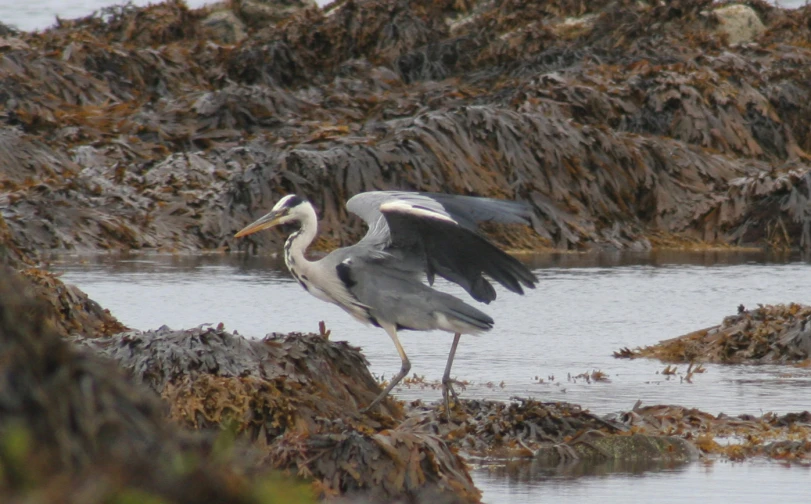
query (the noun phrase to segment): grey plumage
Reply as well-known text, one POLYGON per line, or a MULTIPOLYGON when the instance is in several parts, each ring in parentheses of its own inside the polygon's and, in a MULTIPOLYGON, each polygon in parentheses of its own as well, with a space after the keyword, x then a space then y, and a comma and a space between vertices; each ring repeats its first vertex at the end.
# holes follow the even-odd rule
POLYGON ((292 274, 307 291, 319 298, 338 305, 360 321, 382 327, 392 339, 402 359, 402 368, 386 388, 366 409, 373 407, 409 372, 410 364, 397 336, 397 330, 443 330, 454 333, 454 339, 443 379, 443 396, 449 409, 448 392, 456 396, 451 384, 450 371, 454 354, 461 334, 475 333, 491 329, 495 321, 487 314, 455 297, 432 288, 436 274, 460 285, 477 301, 488 303, 496 298, 496 292, 486 276, 513 292, 523 294, 523 288, 534 288, 537 279, 523 264, 499 249, 477 232, 479 222, 530 224, 529 207, 519 202, 455 195, 391 191, 359 193, 347 202, 347 208, 365 220, 369 226, 368 232, 357 244, 336 250, 320 260, 311 262, 304 257, 304 251, 316 235, 317 219, 312 204, 297 196, 289 195, 280 200, 270 212, 236 234, 240 237, 281 224, 296 223, 301 227, 289 237, 285 245, 285 261, 292 274))

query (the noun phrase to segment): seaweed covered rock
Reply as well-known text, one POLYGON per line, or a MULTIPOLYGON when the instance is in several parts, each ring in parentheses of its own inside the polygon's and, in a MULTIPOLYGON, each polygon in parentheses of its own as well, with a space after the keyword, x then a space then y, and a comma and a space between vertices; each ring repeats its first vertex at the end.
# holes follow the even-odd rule
POLYGON ((628 411, 598 417, 577 405, 562 403, 543 403, 530 399, 512 398, 510 402, 463 400, 454 409, 451 423, 445 422, 444 407, 437 405, 413 404, 408 418, 400 428, 408 427, 438 433, 450 444, 464 453, 492 461, 509 461, 514 469, 520 466, 519 461, 524 461, 524 470, 537 471, 566 467, 569 474, 601 467, 625 468, 637 470, 658 466, 670 467, 692 461, 701 456, 740 460, 757 457, 804 462, 811 460, 811 415, 807 411, 779 415, 772 413, 730 416, 723 414, 713 415, 700 410, 674 405, 642 406, 640 402, 628 411))
POLYGON ((670 405, 642 406, 638 403, 633 409, 620 415, 620 420, 636 433, 647 435, 652 433, 678 437, 687 441, 703 454, 710 456, 721 456, 736 461, 759 456, 780 460, 807 463, 811 460, 811 415, 808 411, 781 415, 766 413, 759 416, 745 414, 732 417, 724 414, 714 415, 692 408, 670 405))
POLYGON ((448 456, 447 444, 437 437, 414 431, 408 428, 400 427, 372 434, 365 434, 354 430, 306 436, 287 434, 269 448, 274 465, 294 469, 300 474, 315 478, 323 495, 335 495, 339 493, 351 500, 356 499, 365 502, 389 502, 396 498, 411 502, 447 504, 454 503, 478 502, 481 493, 473 486, 464 464, 448 456))
POLYGON ((726 317, 721 324, 700 330, 650 346, 633 350, 625 349, 615 352, 615 357, 652 357, 666 362, 689 363, 698 362, 727 363, 809 363, 811 358, 811 307, 792 303, 787 305, 762 305, 755 309, 747 310, 741 305, 737 314, 726 317))
POLYGON ((166 420, 162 404, 150 391, 131 383, 114 363, 74 348, 55 331, 49 304, 38 300, 29 281, 4 267, 0 271, 0 374, 0 497, 3 502, 103 503, 123 501, 189 503, 212 499, 219 502, 262 504, 275 494, 287 494, 291 503, 314 502, 308 488, 263 473, 260 457, 250 451, 225 444, 212 437, 184 432, 166 420))
POLYGON ((382 501, 405 499, 411 502, 478 502, 480 494, 473 484, 463 460, 436 434, 397 427, 404 417, 403 411, 389 399, 375 415, 360 415, 359 407, 370 403, 379 392, 379 386, 369 373, 366 362, 359 350, 342 342, 333 343, 320 334, 273 334, 260 341, 246 339, 217 327, 176 331, 165 328, 147 332, 131 331, 103 339, 77 339, 76 343, 116 360, 140 382, 147 384, 168 402, 171 417, 181 425, 194 429, 227 427, 248 438, 267 455, 267 460, 274 468, 290 470, 313 480, 321 496, 340 495, 382 501))
MULTIPOLYGON (((77 339, 76 343, 115 360, 139 382, 144 383, 161 396, 192 394, 199 398, 214 397, 217 386, 236 380, 242 384, 233 391, 240 389, 247 391, 262 388, 279 401, 293 401, 292 404, 275 404, 270 410, 288 411, 297 416, 290 425, 316 417, 335 418, 353 414, 376 397, 379 386, 369 372, 366 360, 358 349, 343 342, 332 342, 318 334, 272 334, 262 340, 248 339, 219 327, 202 327, 176 331, 163 327, 157 330, 124 332, 105 339, 77 339)), ((402 418, 402 410, 389 400, 381 418, 391 415, 402 418)), ((192 427, 204 427, 206 422, 198 423, 197 415, 192 414, 187 417, 192 427)), ((200 422, 204 418, 221 412, 212 409, 199 417, 200 422)), ((251 412, 236 410, 237 418, 251 412)), ((213 407, 216 400, 205 406, 213 407)), ((176 402, 173 407, 182 406, 176 402)))
MULTIPOLYGON (((558 0, 539 5, 532 2, 359 0, 334 2, 323 10, 295 1, 283 21, 248 23, 248 37, 221 45, 210 40, 209 9, 191 10, 178 1, 142 8, 118 7, 35 34, 21 34, 0 56, 0 175, 2 216, 9 230, 0 237, 11 248, 35 255, 44 250, 156 249, 163 250, 235 249, 279 245, 271 233, 236 245, 232 233, 290 191, 305 194, 323 213, 323 249, 350 241, 361 233, 360 224, 346 226, 344 200, 362 190, 391 188, 441 191, 521 199, 533 205, 538 238, 526 231, 499 232, 496 237, 511 248, 638 249, 697 242, 807 249, 811 243, 808 178, 811 143, 811 52, 807 46, 811 6, 789 11, 758 2, 720 8, 709 0, 681 0, 665 3, 558 0), (737 43, 724 31, 730 10, 756 16, 765 28, 745 35, 751 43, 737 43)), ((239 2, 234 12, 253 6, 268 2, 239 2)))
POLYGON ((21 270, 20 274, 29 280, 37 298, 44 301, 49 308, 48 318, 54 323, 53 327, 60 336, 65 337, 78 335, 89 338, 107 336, 121 332, 127 329, 108 310, 103 308, 80 289, 74 285, 65 283, 52 273, 34 268, 21 270))
POLYGON ((443 421, 444 413, 440 408, 415 404, 406 425, 413 424, 424 430, 442 433, 443 437, 463 452, 479 457, 514 460, 520 458, 531 459, 540 466, 555 467, 562 463, 597 463, 608 462, 635 463, 661 461, 681 463, 694 459, 697 452, 693 445, 681 438, 670 436, 666 433, 649 431, 643 434, 633 430, 624 422, 595 415, 577 405, 565 403, 544 403, 530 399, 513 398, 510 402, 465 400, 454 409, 451 424, 443 421))

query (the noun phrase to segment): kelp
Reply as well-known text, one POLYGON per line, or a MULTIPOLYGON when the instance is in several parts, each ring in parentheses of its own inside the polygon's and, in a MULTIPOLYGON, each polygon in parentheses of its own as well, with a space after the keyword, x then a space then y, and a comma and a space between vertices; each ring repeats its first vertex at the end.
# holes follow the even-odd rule
POLYGON ((623 425, 600 417, 575 404, 559 402, 550 403, 521 398, 512 398, 509 402, 482 400, 464 400, 452 408, 450 424, 443 420, 444 412, 439 405, 425 405, 418 403, 412 406, 415 410, 407 423, 413 423, 423 430, 440 432, 459 449, 478 457, 498 458, 530 457, 549 449, 558 450, 565 455, 567 449, 577 445, 580 435, 587 433, 603 436, 619 435, 627 429, 623 425))
POLYGON ((466 454, 493 462, 505 462, 524 471, 545 471, 565 469, 576 473, 577 469, 602 464, 618 464, 622 467, 649 468, 661 463, 673 466, 695 460, 700 456, 710 459, 741 460, 760 457, 805 463, 811 458, 811 415, 807 411, 780 415, 773 413, 730 415, 722 413, 715 415, 696 409, 673 405, 644 406, 639 402, 630 410, 599 416, 575 404, 542 402, 530 399, 512 397, 509 402, 472 400, 462 400, 454 405, 450 423, 445 421, 446 414, 441 404, 426 405, 418 401, 411 405, 408 418, 399 429, 407 427, 439 434, 450 444, 466 454))
POLYGON ((807 363, 811 362, 811 328, 808 322, 811 317, 811 306, 792 303, 785 305, 764 305, 748 310, 740 305, 737 315, 726 316, 721 324, 689 333, 679 337, 663 341, 653 346, 632 350, 626 349, 616 352, 614 356, 627 358, 642 357, 656 358, 665 362, 688 363, 807 363))
POLYGON ((286 495, 288 503, 314 502, 312 492, 291 480, 270 474, 257 453, 215 435, 183 431, 166 420, 163 406, 154 394, 127 379, 121 369, 109 360, 77 350, 60 336, 55 324, 52 307, 40 299, 31 282, 4 265, 0 271, 0 393, 0 498, 5 502, 101 503, 122 501, 188 503, 209 499, 230 503, 252 503, 275 502, 273 495, 286 495))
POLYGON ((688 441, 707 457, 720 457, 735 461, 756 457, 767 457, 774 460, 807 464, 811 458, 811 415, 808 411, 784 414, 766 413, 759 416, 748 414, 733 416, 722 414, 714 415, 692 408, 670 405, 643 406, 639 403, 630 411, 622 413, 621 420, 635 432, 642 434, 658 433, 677 436, 688 441))
POLYGON ((319 495, 378 500, 406 499, 418 502, 478 502, 480 494, 472 482, 462 459, 433 433, 399 428, 405 414, 391 398, 371 415, 360 415, 359 408, 371 402, 380 390, 359 350, 343 342, 331 342, 322 334, 272 334, 261 340, 249 340, 216 327, 198 328, 175 332, 167 328, 144 332, 125 332, 106 339, 77 339, 77 343, 115 360, 139 382, 146 384, 169 404, 169 417, 188 429, 228 428, 267 454, 265 460, 273 467, 310 479, 319 495))
POLYGON ((52 321, 54 330, 60 337, 79 336, 92 338, 106 336, 122 332, 127 328, 116 319, 108 310, 103 308, 80 289, 74 285, 65 283, 52 273, 35 268, 28 268, 20 271, 21 276, 29 280, 33 295, 42 300, 49 309, 46 318, 52 321))
MULTIPOLYGON (((312 413, 301 404, 300 418, 321 416, 328 418, 339 415, 349 402, 359 408, 374 399, 377 394, 377 383, 369 374, 365 359, 358 350, 344 342, 332 342, 317 334, 304 335, 295 333, 287 335, 272 334, 262 340, 252 340, 230 333, 223 328, 205 327, 176 331, 164 327, 156 330, 123 332, 107 339, 82 339, 77 342, 117 361, 123 367, 131 372, 137 382, 145 383, 159 395, 166 394, 171 386, 176 390, 182 379, 193 381, 205 376, 261 379, 283 388, 286 395, 306 394, 308 404, 318 409, 312 413)), ((245 387, 250 388, 252 384, 245 381, 245 387)), ((396 408, 387 413, 396 414, 396 408)))
POLYGON ((479 502, 480 492, 475 488, 460 458, 448 457, 446 444, 435 436, 398 428, 371 434, 353 431, 306 436, 287 434, 270 448, 270 458, 275 464, 295 469, 299 475, 305 475, 314 479, 323 496, 342 495, 349 499, 367 500, 373 502, 389 501, 396 496, 402 496, 411 502, 450 503, 479 502))
POLYGON ((808 250, 811 245, 811 173, 806 166, 799 167, 790 165, 785 168, 738 179, 732 180, 726 198, 718 201, 695 220, 705 229, 705 237, 712 239, 711 233, 728 233, 730 242, 737 244, 752 243, 765 243, 775 250, 789 250, 797 248, 808 250))
POLYGON ((13 247, 34 254, 41 250, 132 249, 182 250, 252 248, 279 243, 272 233, 236 243, 231 234, 285 193, 297 190, 315 202, 323 219, 322 249, 351 242, 362 232, 360 223, 349 223, 342 203, 355 192, 373 189, 437 190, 525 200, 534 208, 534 231, 496 232, 496 238, 509 247, 588 250, 598 248, 644 249, 690 242, 806 249, 809 245, 805 178, 808 168, 811 51, 800 35, 809 7, 790 12, 757 2, 749 4, 768 28, 757 43, 731 45, 717 26, 712 1, 688 0, 651 5, 634 2, 487 2, 362 0, 285 12, 281 22, 249 25, 250 38, 223 46, 206 39, 201 24, 210 10, 191 11, 180 3, 112 9, 35 34, 19 34, 4 47, 0 61, 0 135, 16 140, 0 146, 8 167, 40 163, 33 172, 2 167, 3 213, 13 247), (168 188, 152 183, 151 170, 175 170, 168 188))

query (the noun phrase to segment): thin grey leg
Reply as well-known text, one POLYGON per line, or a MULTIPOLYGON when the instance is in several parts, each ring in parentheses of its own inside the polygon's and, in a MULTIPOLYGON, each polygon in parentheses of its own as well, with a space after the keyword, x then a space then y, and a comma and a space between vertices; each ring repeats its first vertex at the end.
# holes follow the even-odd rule
POLYGON ((411 366, 410 362, 401 344, 397 335, 396 329, 394 326, 381 324, 393 341, 401 358, 402 363, 400 372, 391 379, 387 387, 367 406, 359 411, 363 413, 367 412, 383 400, 398 383, 407 375, 410 370, 411 366))
POLYGON ((449 423, 450 421, 450 408, 449 393, 453 396, 455 401, 459 402, 459 398, 452 385, 454 381, 450 378, 450 374, 457 347, 462 333, 455 333, 451 349, 448 358, 442 380, 442 386, 443 396, 449 423))

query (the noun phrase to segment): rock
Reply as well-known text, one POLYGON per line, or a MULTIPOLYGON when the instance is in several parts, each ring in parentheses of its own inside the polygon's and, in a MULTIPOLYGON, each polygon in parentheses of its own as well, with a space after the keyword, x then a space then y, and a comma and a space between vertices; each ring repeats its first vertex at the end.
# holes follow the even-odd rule
POLYGON ((220 10, 212 13, 201 21, 202 26, 206 29, 212 38, 220 43, 229 44, 239 43, 247 37, 243 21, 231 10, 220 10))
POLYGON ((608 470, 643 471, 689 463, 700 455, 721 457, 732 460, 763 456, 802 461, 811 458, 811 442, 782 443, 786 438, 806 440, 811 434, 811 414, 806 411, 777 416, 773 414, 728 416, 723 414, 714 415, 695 409, 672 405, 643 406, 639 403, 630 411, 602 416, 595 415, 577 405, 565 403, 544 403, 530 399, 514 398, 509 402, 466 400, 454 404, 450 423, 445 421, 446 415, 442 404, 425 405, 416 401, 401 427, 439 434, 458 450, 492 462, 507 461, 516 471, 548 475, 551 470, 567 475, 603 473, 608 470))
POLYGON ((753 8, 747 5, 735 4, 731 4, 715 9, 712 11, 719 21, 718 30, 727 35, 730 44, 737 44, 745 42, 750 42, 766 31, 766 28, 758 15, 753 8))
POLYGON ((340 488, 343 495, 351 502, 406 502, 448 504, 480 502, 480 493, 473 485, 462 462, 450 463, 457 459, 447 457, 447 445, 435 437, 405 429, 397 428, 373 434, 351 431, 329 434, 318 434, 306 437, 287 435, 271 447, 271 459, 276 465, 289 468, 300 474, 311 474, 327 486, 327 495, 340 488))
POLYGON ((642 465, 656 461, 662 461, 670 463, 685 463, 698 459, 699 453, 697 448, 681 437, 672 436, 633 434, 628 436, 584 436, 572 444, 575 452, 583 459, 594 461, 621 461, 625 463, 634 463, 642 465))
POLYGON ((280 22, 289 18, 296 13, 302 10, 309 9, 318 9, 318 3, 314 0, 233 0, 234 9, 239 15, 243 19, 251 26, 257 27, 280 22))

